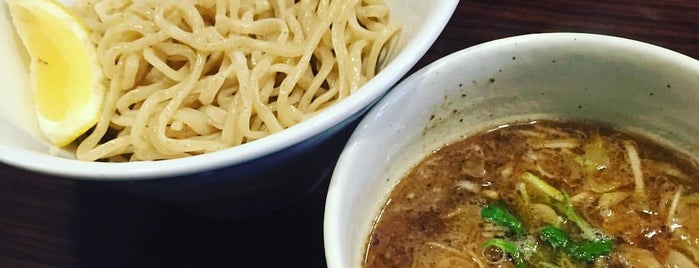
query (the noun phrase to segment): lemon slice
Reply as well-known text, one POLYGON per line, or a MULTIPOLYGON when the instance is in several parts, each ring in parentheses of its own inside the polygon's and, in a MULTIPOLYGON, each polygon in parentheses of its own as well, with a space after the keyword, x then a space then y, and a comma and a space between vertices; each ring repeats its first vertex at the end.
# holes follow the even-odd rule
POLYGON ((52 0, 8 0, 11 16, 16 30, 30 57, 29 75, 34 93, 34 98, 39 127, 49 140, 57 146, 65 146, 92 127, 98 120, 105 90, 103 74, 98 62, 96 50, 88 36, 88 30, 72 13, 59 3, 52 0))

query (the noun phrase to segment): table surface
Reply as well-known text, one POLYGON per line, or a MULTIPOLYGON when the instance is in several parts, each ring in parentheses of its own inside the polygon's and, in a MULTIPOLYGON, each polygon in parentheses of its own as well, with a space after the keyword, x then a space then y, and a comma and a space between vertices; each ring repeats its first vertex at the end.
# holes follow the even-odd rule
MULTIPOLYGON (((215 220, 196 216, 169 204, 131 195, 87 182, 43 176, 0 164, 0 267, 188 267, 195 266, 272 267, 283 265, 294 267, 325 267, 322 234, 322 222, 327 180, 310 194, 289 207, 270 215, 244 220, 215 220)), ((612 35, 635 39, 671 49, 695 58, 699 58, 699 0, 614 0, 592 1, 548 0, 527 1, 521 0, 465 0, 460 2, 454 15, 441 36, 413 70, 455 51, 494 39, 529 33, 548 32, 582 32, 612 35)))

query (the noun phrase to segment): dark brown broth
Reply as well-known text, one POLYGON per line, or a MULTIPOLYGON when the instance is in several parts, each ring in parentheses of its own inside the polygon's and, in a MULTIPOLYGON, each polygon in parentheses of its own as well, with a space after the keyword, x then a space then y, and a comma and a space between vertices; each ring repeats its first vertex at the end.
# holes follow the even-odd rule
MULTIPOLYGON (((551 185, 569 194, 577 212, 590 223, 616 240, 613 253, 596 261, 597 267, 626 267, 656 261, 660 264, 676 261, 678 253, 695 264, 699 262, 699 215, 689 217, 699 209, 698 177, 699 173, 696 163, 687 157, 641 136, 620 132, 602 125, 579 122, 540 121, 535 123, 517 124, 484 132, 445 146, 427 157, 407 174, 396 186, 382 212, 369 239, 364 267, 479 267, 478 262, 485 267, 515 267, 507 260, 494 264, 487 264, 481 245, 492 237, 503 236, 503 231, 480 218, 480 209, 492 200, 503 199, 530 230, 541 229, 551 218, 534 189, 522 181, 521 173, 531 172, 551 185), (632 145, 638 153, 644 178, 644 197, 638 196, 626 144, 632 145), (602 144, 605 158, 590 165, 589 144, 602 144), (681 198, 673 215, 669 215, 675 195, 681 198), (609 204, 603 203, 610 199, 615 201, 609 204)), ((551 261, 545 258, 558 255, 548 253, 534 258, 532 262, 551 261)), ((538 249, 552 251, 544 242, 538 241, 538 249)), ((582 267, 594 264, 577 261, 572 265, 582 267)))

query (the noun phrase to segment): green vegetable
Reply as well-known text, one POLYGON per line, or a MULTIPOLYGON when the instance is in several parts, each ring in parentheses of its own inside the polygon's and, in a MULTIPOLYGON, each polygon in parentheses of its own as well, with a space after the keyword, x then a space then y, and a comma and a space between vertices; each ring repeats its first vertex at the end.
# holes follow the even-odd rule
POLYGON ((585 240, 584 242, 571 244, 566 250, 569 255, 573 258, 590 262, 593 261, 599 257, 609 254, 612 250, 613 244, 613 240, 585 240))
POLYGON ((556 249, 561 249, 568 254, 574 259, 586 261, 593 261, 599 257, 609 254, 612 250, 613 242, 611 239, 583 240, 582 242, 578 243, 569 239, 568 235, 562 230, 553 226, 547 226, 542 229, 540 233, 541 239, 548 242, 556 249))
POLYGON ((549 197, 555 200, 560 202, 564 201, 564 196, 562 192, 550 185, 533 174, 529 172, 525 172, 522 176, 522 180, 523 179, 530 184, 539 190, 544 193, 549 197))
POLYGON ((504 252, 508 254, 512 259, 514 261, 517 268, 523 268, 527 267, 527 264, 525 258, 519 250, 516 244, 510 241, 502 239, 496 238, 486 241, 483 245, 483 247, 488 247, 492 246, 500 248, 504 252))
POLYGON ((593 227, 575 212, 573 205, 569 197, 566 193, 563 193, 564 199, 564 205, 565 207, 563 215, 569 220, 572 221, 581 229, 583 238, 591 240, 595 240, 605 238, 605 235, 600 231, 593 227))
POLYGON ((570 239, 568 235, 563 230, 553 226, 548 226, 543 228, 540 233, 541 239, 551 244, 554 249, 561 249, 574 259, 586 261, 593 261, 599 257, 611 253, 613 244, 613 240, 602 232, 594 227, 586 221, 576 212, 568 194, 555 188, 533 174, 526 171, 522 176, 524 180, 539 189, 550 201, 550 206, 554 208, 558 213, 577 225, 581 232, 582 242, 576 242, 570 239))
POLYGON ((591 240, 605 239, 609 239, 608 237, 588 223, 575 212, 574 208, 569 196, 564 192, 560 191, 539 178, 533 174, 526 171, 522 176, 523 179, 534 186, 539 189, 548 197, 552 199, 551 203, 549 205, 555 209, 559 214, 563 214, 564 217, 573 222, 581 229, 583 238, 591 240))
POLYGON ((511 231, 516 233, 519 237, 526 233, 522 223, 508 210, 503 200, 499 200, 493 203, 492 203, 481 209, 480 214, 482 218, 488 221, 496 223, 507 228, 511 231))
MULTIPOLYGON (((544 203, 553 208, 557 214, 576 225, 582 233, 572 235, 557 226, 547 226, 541 229, 539 237, 551 245, 554 250, 561 250, 562 254, 557 255, 571 265, 573 260, 590 262, 600 257, 611 253, 613 245, 613 240, 587 222, 576 212, 568 194, 550 185, 532 173, 526 172, 522 176, 523 180, 530 184, 540 192, 539 197, 545 199, 544 203)), ((537 249, 537 242, 535 237, 527 233, 526 229, 522 223, 508 208, 505 202, 501 199, 482 208, 480 212, 481 217, 485 220, 507 228, 509 232, 507 239, 497 238, 492 239, 483 244, 483 247, 497 247, 512 258, 517 268, 527 267, 530 260, 537 260, 531 257, 537 249)), ((554 268, 559 266, 545 262, 539 262, 537 266, 554 268)))
MULTIPOLYGON (((483 219, 505 227, 510 231, 516 234, 517 237, 521 237, 527 233, 520 220, 515 217, 508 209, 503 199, 501 199, 488 205, 481 209, 480 214, 483 219)), ((509 255, 515 263, 517 268, 522 268, 527 267, 525 252, 531 249, 523 249, 514 242, 498 238, 494 238, 486 242, 483 246, 484 247, 494 246, 499 248, 509 255)))
POLYGON ((495 246, 501 249, 506 253, 512 255, 510 256, 518 255, 517 248, 517 247, 513 242, 498 238, 494 238, 487 241, 483 244, 483 247, 495 246))
POLYGON ((553 226, 545 226, 540 232, 540 236, 542 240, 550 243, 554 249, 563 249, 567 247, 569 242, 568 235, 562 230, 553 226))

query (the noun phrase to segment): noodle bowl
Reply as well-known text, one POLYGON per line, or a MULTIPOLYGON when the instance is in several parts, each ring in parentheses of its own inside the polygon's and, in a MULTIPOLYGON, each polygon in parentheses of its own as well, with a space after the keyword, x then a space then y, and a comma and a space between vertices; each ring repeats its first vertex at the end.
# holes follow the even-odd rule
POLYGON ((303 121, 348 96, 374 76, 382 59, 382 51, 392 37, 398 33, 400 26, 388 21, 389 9, 381 0, 319 1, 173 1, 84 0, 77 3, 76 11, 85 21, 97 46, 101 66, 109 80, 109 89, 100 119, 95 128, 79 142, 76 156, 81 160, 137 161, 175 158, 215 151, 265 137, 303 121))
MULTIPOLYGON (((379 56, 380 72, 343 100, 321 108, 322 112, 307 115, 303 121, 274 134, 225 149, 187 157, 157 161, 105 162, 101 160, 128 160, 133 157, 128 153, 102 158, 98 161, 80 161, 75 159, 78 142, 66 148, 56 148, 44 140, 39 130, 24 122, 35 117, 33 109, 26 109, 25 103, 17 98, 0 98, 0 163, 30 171, 68 179, 98 181, 146 197, 175 203, 202 214, 225 217, 242 217, 264 213, 283 206, 307 193, 329 174, 351 130, 360 117, 404 75, 425 53, 442 31, 458 4, 458 0, 446 0, 437 5, 430 1, 414 0, 384 0, 390 8, 390 20, 401 23, 400 35, 394 35, 379 56)), ((0 64, 9 75, 0 78, 10 96, 28 93, 24 87, 19 87, 27 75, 16 67, 24 63, 13 57, 4 57, 0 64)), ((74 8, 94 32, 95 42, 100 39, 99 32, 106 32, 106 27, 99 30, 95 25, 101 25, 95 10, 86 12, 85 6, 95 7, 97 3, 77 5, 75 0, 59 0, 67 6, 74 8)), ((110 150, 109 140, 119 137, 118 130, 125 130, 110 120, 107 124, 106 136, 95 143, 95 147, 82 147, 83 151, 110 150)), ((2 46, 7 42, 16 43, 10 34, 0 39, 0 55, 12 55, 11 46, 2 46)), ((178 59, 167 66, 175 70, 187 70, 184 60, 178 59)), ((141 84, 140 95, 144 93, 159 83, 141 84)), ((165 127, 168 135, 180 124, 174 121, 165 127)), ((131 31, 131 40, 145 40, 149 39, 131 31)), ((291 43, 280 47, 280 51, 290 51, 293 47, 291 43)), ((0 15, 0 26, 11 26, 4 17, 0 15)), ((328 89, 333 81, 328 79, 319 88, 328 89)), ((237 77, 232 77, 223 83, 237 84, 237 77)), ((286 76, 281 73, 274 83, 281 83, 286 76)), ((128 107, 131 111, 144 105, 140 104, 128 107)), ((128 90, 110 93, 119 96, 128 90)), ((308 62, 318 62, 314 54, 308 62)), ((123 46, 115 43, 112 47, 116 49, 123 46)), ((227 87, 228 92, 233 93, 234 87, 227 87)), ((0 11, 6 11, 5 6, 0 4, 0 11)), ((305 73, 298 82, 306 81, 305 73)), ((209 118, 198 123, 208 124, 209 118)), ((200 152, 188 152, 182 155, 190 155, 200 152)), ((328 40, 327 33, 320 40, 328 40)), ((190 26, 181 26, 184 32, 190 26)), ((358 20, 364 27, 369 24, 358 20)), ((336 63, 330 73, 338 67, 336 63)), ((171 136, 173 140, 183 139, 171 136)), ((122 148, 134 147, 128 144, 122 148)), ((167 1, 157 1, 162 5, 167 1)), ((276 96, 268 101, 276 101, 276 96)), ((273 112, 276 106, 270 105, 273 112)), ((176 44, 185 44, 177 40, 176 44)), ((138 14, 148 11, 144 9, 138 14)), ((152 129, 146 128, 145 133, 152 129)))

